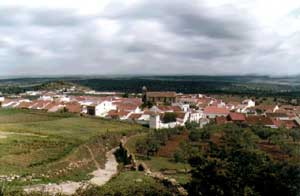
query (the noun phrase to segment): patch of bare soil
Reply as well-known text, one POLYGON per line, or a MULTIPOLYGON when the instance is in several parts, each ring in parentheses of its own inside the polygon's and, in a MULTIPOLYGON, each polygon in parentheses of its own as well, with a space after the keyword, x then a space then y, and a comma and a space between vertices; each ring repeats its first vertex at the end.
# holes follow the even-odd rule
POLYGON ((166 157, 172 157, 173 155, 179 147, 181 142, 186 141, 188 140, 189 136, 189 135, 188 131, 184 131, 182 134, 174 136, 168 141, 167 140, 166 145, 160 148, 157 155, 159 156, 166 157))

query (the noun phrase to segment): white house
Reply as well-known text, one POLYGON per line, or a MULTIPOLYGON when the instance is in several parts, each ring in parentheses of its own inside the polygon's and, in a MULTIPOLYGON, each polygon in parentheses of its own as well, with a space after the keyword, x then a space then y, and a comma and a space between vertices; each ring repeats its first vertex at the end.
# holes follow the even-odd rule
POLYGON ((116 105, 113 104, 112 101, 103 101, 101 102, 88 105, 86 105, 87 110, 87 114, 93 115, 94 116, 103 117, 107 116, 109 111, 113 110, 117 110, 116 105))
POLYGON ((71 101, 71 98, 66 96, 61 96, 57 99, 59 102, 63 102, 67 103, 71 101))
POLYGON ((25 94, 29 96, 37 96, 42 94, 42 92, 40 91, 26 91, 26 93, 25 94))
POLYGON ((194 122, 199 123, 200 121, 200 119, 204 118, 205 115, 204 115, 203 111, 190 111, 189 114, 189 122, 194 122))
POLYGON ((17 103, 17 101, 15 100, 4 100, 6 101, 2 102, 1 107, 6 108, 13 108, 17 103))
POLYGON ((160 113, 155 113, 150 115, 149 123, 149 127, 153 129, 160 129, 169 128, 173 128, 177 126, 184 126, 187 121, 188 121, 189 117, 189 113, 188 113, 180 112, 182 113, 177 113, 177 117, 175 122, 164 123, 161 118, 161 116, 164 114, 160 113))
POLYGON ((220 107, 222 108, 214 106, 209 106, 204 109, 204 114, 206 118, 215 119, 213 118, 220 117, 225 117, 230 113, 229 109, 228 109, 224 107, 220 107))
POLYGON ((150 115, 149 127, 152 129, 160 129, 169 128, 173 128, 177 126, 178 126, 177 122, 163 123, 161 120, 160 115, 156 113, 157 114, 150 115))
POLYGON ((255 107, 256 104, 255 101, 254 101, 250 99, 247 99, 243 101, 242 104, 246 106, 248 108, 255 107))
POLYGON ((48 95, 44 95, 40 97, 39 100, 46 101, 53 101, 54 100, 52 96, 48 95))

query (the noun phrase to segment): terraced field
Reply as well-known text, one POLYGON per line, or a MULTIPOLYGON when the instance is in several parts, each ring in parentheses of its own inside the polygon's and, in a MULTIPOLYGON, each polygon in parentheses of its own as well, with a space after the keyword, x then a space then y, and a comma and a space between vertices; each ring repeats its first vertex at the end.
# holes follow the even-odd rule
POLYGON ((17 187, 23 185, 36 184, 52 182, 60 182, 68 180, 77 181, 85 180, 90 178, 89 173, 96 169, 95 158, 102 168, 105 163, 105 152, 114 147, 117 146, 122 135, 130 135, 135 133, 143 128, 137 125, 95 118, 81 117, 69 114, 50 114, 42 112, 38 112, 17 110, 0 110, 0 183, 5 183, 11 186, 17 187), (91 158, 91 151, 95 156, 91 158))

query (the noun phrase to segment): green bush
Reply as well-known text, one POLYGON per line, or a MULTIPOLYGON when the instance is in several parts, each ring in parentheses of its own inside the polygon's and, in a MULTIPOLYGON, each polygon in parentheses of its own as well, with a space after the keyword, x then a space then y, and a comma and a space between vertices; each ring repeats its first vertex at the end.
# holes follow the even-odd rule
POLYGON ((173 112, 166 112, 163 117, 163 122, 165 123, 176 122, 177 114, 173 112))

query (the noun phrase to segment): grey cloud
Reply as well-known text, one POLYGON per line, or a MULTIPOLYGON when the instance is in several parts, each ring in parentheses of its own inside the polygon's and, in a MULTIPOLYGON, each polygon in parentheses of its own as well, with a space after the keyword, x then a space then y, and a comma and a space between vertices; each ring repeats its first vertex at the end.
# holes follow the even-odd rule
POLYGON ((226 14, 215 16, 216 14, 220 14, 220 10, 214 10, 208 9, 204 4, 199 6, 195 0, 184 1, 180 0, 175 0, 171 3, 168 1, 151 0, 153 1, 145 1, 127 9, 107 13, 106 16, 118 19, 141 20, 157 20, 163 23, 170 31, 187 36, 199 36, 201 35, 214 38, 227 39, 242 39, 249 35, 253 25, 248 21, 244 20, 243 13, 240 11, 226 7, 224 8, 231 9, 230 15, 226 14))
POLYGON ((13 7, 2 7, 0 10, 0 26, 16 26, 27 25, 48 26, 52 27, 59 26, 63 27, 76 26, 86 23, 97 17, 95 16, 83 16, 79 14, 76 10, 68 9, 61 9, 35 8, 13 7))
POLYGON ((0 27, 5 26, 14 26, 22 24, 27 19, 24 15, 23 9, 18 7, 0 7, 0 27))
POLYGON ((65 27, 72 26, 78 26, 87 22, 92 19, 91 17, 81 16, 73 10, 61 10, 49 9, 45 9, 43 10, 32 10, 31 15, 31 22, 36 25, 45 26, 54 26, 52 27, 59 26, 65 27))
MULTIPOLYGON (((121 0, 113 0, 104 13, 88 16, 81 16, 76 10, 62 9, 58 10, 48 9, 32 9, 18 8, 19 15, 25 16, 24 19, 15 16, 13 12, 0 13, 0 22, 5 21, 6 26, 0 24, 0 33, 12 37, 16 45, 12 45, 0 37, 0 48, 5 49, 6 58, 0 58, 0 68, 13 75, 18 74, 43 74, 47 73, 56 74, 96 74, 136 74, 225 74, 266 73, 273 74, 280 71, 279 67, 292 62, 298 62, 290 50, 283 47, 295 48, 300 36, 294 35, 292 39, 288 39, 275 35, 264 34, 257 37, 253 31, 261 32, 260 27, 256 26, 250 16, 231 6, 223 6, 215 8, 209 8, 204 4, 198 4, 196 0, 185 1, 181 0, 174 0, 170 1, 164 0, 142 0, 138 3, 124 7, 121 0), (114 34, 107 33, 110 26, 100 25, 103 20, 110 20, 116 23, 119 28, 114 34)), ((295 66, 289 65, 285 72, 291 72, 295 66)))

